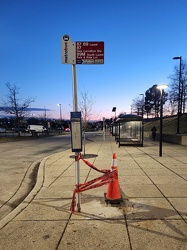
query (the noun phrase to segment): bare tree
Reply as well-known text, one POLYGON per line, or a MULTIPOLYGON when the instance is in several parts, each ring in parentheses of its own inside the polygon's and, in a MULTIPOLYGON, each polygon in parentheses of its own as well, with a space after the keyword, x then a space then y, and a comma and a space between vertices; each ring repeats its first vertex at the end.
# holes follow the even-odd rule
POLYGON ((89 121, 90 121, 93 114, 93 107, 94 101, 92 97, 88 95, 88 91, 83 91, 85 92, 81 92, 81 101, 79 103, 79 110, 81 111, 82 119, 82 123, 84 135, 83 145, 84 143, 83 150, 84 150, 83 154, 85 155, 85 142, 86 138, 85 137, 85 133, 88 129, 88 127, 89 121))
POLYGON ((35 101, 35 98, 28 98, 22 101, 22 100, 18 98, 19 92, 19 87, 15 84, 11 85, 10 83, 6 83, 8 90, 7 100, 5 101, 3 101, 3 111, 7 114, 15 115, 16 119, 16 122, 18 130, 18 136, 20 136, 20 122, 23 117, 28 113, 27 109, 30 105, 31 103, 35 101))
POLYGON ((142 115, 143 117, 143 115, 142 111, 143 113, 144 103, 144 99, 143 99, 140 97, 135 97, 137 98, 133 99, 131 106, 132 107, 132 111, 134 111, 131 113, 136 113, 138 115, 142 115))
MULTIPOLYGON (((148 89, 145 93, 145 110, 149 113, 150 113, 152 109, 153 110, 155 114, 155 118, 158 117, 159 112, 160 108, 160 92, 157 88, 157 85, 153 85, 152 87, 148 89)), ((165 104, 167 100, 168 93, 166 93, 163 89, 163 104, 165 104)))
POLYGON ((88 95, 88 91, 83 91, 85 92, 81 92, 81 100, 79 104, 79 110, 81 111, 82 119, 82 123, 83 129, 85 132, 88 128, 88 124, 91 119, 91 118, 93 114, 93 107, 94 101, 92 97, 88 95))
MULTIPOLYGON (((187 64, 185 60, 182 60, 181 66, 181 70, 180 87, 180 98, 179 95, 179 80, 180 70, 179 66, 175 66, 173 70, 173 74, 168 77, 170 80, 170 87, 169 96, 169 100, 172 105, 176 107, 177 107, 179 103, 180 105, 180 111, 181 113, 185 113, 185 109, 187 98, 187 64)), ((175 110, 172 110, 172 113, 177 112, 177 108, 173 109, 175 110)))

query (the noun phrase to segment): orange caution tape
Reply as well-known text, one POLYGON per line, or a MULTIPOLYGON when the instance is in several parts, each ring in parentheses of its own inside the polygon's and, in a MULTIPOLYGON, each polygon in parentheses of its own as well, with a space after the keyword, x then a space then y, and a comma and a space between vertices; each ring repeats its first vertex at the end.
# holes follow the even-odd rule
POLYGON ((84 192, 85 191, 102 186, 111 182, 112 182, 118 178, 118 174, 117 169, 107 170, 101 170, 97 169, 94 165, 90 163, 86 160, 82 158, 81 154, 80 153, 77 157, 78 160, 82 159, 84 163, 93 169, 99 172, 103 173, 105 174, 101 176, 89 181, 82 184, 76 184, 76 186, 73 193, 72 202, 70 207, 70 211, 73 213, 74 213, 76 204, 76 193, 84 192))
POLYGON ((111 171, 109 170, 100 170, 97 168, 92 164, 86 160, 82 157, 81 152, 79 155, 79 159, 78 157, 79 161, 80 159, 87 165, 93 169, 97 171, 103 173, 107 173, 111 171))

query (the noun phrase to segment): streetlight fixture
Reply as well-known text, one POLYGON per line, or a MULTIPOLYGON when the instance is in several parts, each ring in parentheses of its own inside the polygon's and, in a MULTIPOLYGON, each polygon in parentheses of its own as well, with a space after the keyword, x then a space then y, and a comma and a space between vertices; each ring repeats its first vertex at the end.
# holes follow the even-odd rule
POLYGON ((165 84, 162 85, 158 85, 156 88, 160 90, 160 134, 159 149, 159 156, 162 157, 162 130, 163 126, 162 122, 163 114, 163 90, 167 88, 169 86, 165 84))
POLYGON ((60 108, 60 122, 62 119, 61 106, 61 104, 58 104, 58 105, 60 108))
POLYGON ((180 117, 182 105, 181 90, 181 76, 182 60, 182 56, 178 57, 173 57, 173 60, 180 60, 180 64, 179 75, 178 94, 178 106, 177 121, 177 134, 181 133, 180 132, 180 117))
POLYGON ((115 121, 116 119, 116 107, 113 107, 112 112, 115 112, 115 121))

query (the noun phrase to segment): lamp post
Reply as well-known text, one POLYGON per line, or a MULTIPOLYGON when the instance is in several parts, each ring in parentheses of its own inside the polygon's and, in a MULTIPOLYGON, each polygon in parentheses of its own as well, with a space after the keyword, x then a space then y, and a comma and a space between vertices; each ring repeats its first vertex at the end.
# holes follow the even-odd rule
MULTIPOLYGON (((113 107, 112 112, 115 112, 115 137, 116 135, 116 107, 113 107)), ((112 131, 113 133, 113 128, 112 131)))
POLYGON ((115 121, 116 119, 116 107, 113 107, 112 112, 115 112, 115 121))
POLYGON ((142 97, 142 118, 143 120, 143 115, 144 103, 144 94, 140 94, 142 97))
POLYGON ((160 90, 160 133, 159 148, 159 156, 162 157, 162 130, 163 126, 162 122, 163 114, 163 90, 167 88, 169 86, 165 84, 161 85, 158 85, 157 88, 158 89, 160 90))
POLYGON ((58 104, 58 105, 60 108, 60 116, 59 129, 59 134, 63 133, 62 132, 62 123, 61 125, 62 121, 62 117, 61 108, 61 104, 58 104))
POLYGON ((60 108, 60 122, 62 119, 61 106, 61 104, 58 104, 58 105, 60 108))
POLYGON ((181 133, 180 132, 180 117, 182 105, 181 90, 181 74, 182 60, 182 56, 178 57, 173 57, 173 60, 180 60, 179 76, 178 92, 178 106, 177 121, 177 134, 181 133))

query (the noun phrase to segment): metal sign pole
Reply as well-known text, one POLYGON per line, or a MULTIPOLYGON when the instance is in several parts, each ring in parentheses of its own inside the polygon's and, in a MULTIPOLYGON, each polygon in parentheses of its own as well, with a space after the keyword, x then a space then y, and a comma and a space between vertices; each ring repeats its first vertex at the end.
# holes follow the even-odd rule
MULTIPOLYGON (((79 154, 82 150, 82 134, 81 119, 81 115, 79 117, 78 112, 77 86, 76 79, 76 64, 104 64, 104 41, 92 42, 72 42, 69 35, 65 34, 62 38, 62 51, 61 55, 63 64, 72 64, 72 75, 73 107, 73 111, 78 114, 74 114, 72 118, 73 120, 72 126, 73 130, 71 128, 72 148, 73 152, 75 152, 75 157, 76 177, 76 182, 78 189, 80 184, 80 169, 78 157, 79 154), (74 117, 74 115, 78 116, 78 117, 74 117)), ((80 194, 78 191, 77 198, 77 202, 78 200, 77 207, 80 213, 80 194)), ((105 139, 105 130, 104 132, 104 141, 105 139)))
POLYGON ((103 139, 105 142, 105 117, 103 117, 103 139))
MULTIPOLYGON (((76 72, 76 64, 72 64, 72 84, 73 100, 73 110, 74 112, 78 112, 78 106, 77 89, 76 72)), ((79 152, 75 152, 75 168, 76 174, 75 172, 76 179, 76 183, 79 187, 80 181, 80 166, 78 158, 79 152)), ((81 204, 80 193, 77 193, 77 209, 79 213, 81 209, 80 204, 81 204)))

